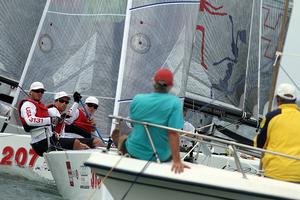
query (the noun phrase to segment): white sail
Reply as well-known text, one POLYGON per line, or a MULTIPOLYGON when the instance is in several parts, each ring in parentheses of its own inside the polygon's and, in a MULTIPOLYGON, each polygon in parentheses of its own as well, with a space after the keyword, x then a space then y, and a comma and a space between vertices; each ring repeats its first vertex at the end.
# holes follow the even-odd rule
POLYGON ((162 67, 166 67, 172 70, 175 76, 175 82, 172 92, 180 97, 185 95, 187 75, 189 67, 193 39, 195 30, 194 29, 198 12, 199 1, 165 1, 153 0, 147 1, 137 0, 133 0, 127 16, 130 15, 130 20, 128 26, 128 33, 124 38, 126 37, 128 41, 125 47, 126 51, 124 52, 125 56, 123 66, 120 66, 123 72, 122 81, 118 83, 121 87, 117 94, 116 104, 114 114, 128 115, 128 106, 130 101, 136 94, 149 92, 153 91, 151 78, 156 70, 162 67))
POLYGON ((0 36, 1 34, 0 43, 0 75, 8 78, 19 81, 32 43, 44 8, 46 0, 38 0, 40 1, 32 0, 21 1, 17 0, 11 0, 7 1, 0 1, 0 36))
MULTIPOLYGON (((38 41, 36 46, 34 46, 32 57, 28 62, 28 69, 24 77, 23 89, 27 89, 32 82, 37 81, 43 82, 47 91, 44 97, 44 102, 49 103, 53 102, 53 93, 64 90, 71 95, 73 92, 78 91, 85 97, 92 95, 98 97, 99 101, 99 108, 96 114, 98 129, 104 134, 109 133, 111 123, 107 116, 113 112, 113 107, 117 81, 120 56, 123 35, 126 1, 112 0, 94 1, 87 1, 83 0, 75 1, 69 1, 51 0, 38 37, 38 41)), ((19 100, 25 96, 21 93, 19 100)))

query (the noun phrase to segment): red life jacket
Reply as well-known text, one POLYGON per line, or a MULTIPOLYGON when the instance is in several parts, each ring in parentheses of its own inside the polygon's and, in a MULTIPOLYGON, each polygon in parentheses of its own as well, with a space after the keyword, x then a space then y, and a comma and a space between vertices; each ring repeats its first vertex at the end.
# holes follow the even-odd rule
MULTIPOLYGON (((55 127, 54 126, 54 131, 59 135, 61 135, 61 133, 64 127, 65 127, 65 123, 63 119, 61 122, 57 123, 55 127)), ((53 104, 51 104, 46 107, 50 108, 55 107, 58 111, 58 108, 53 104)))
POLYGON ((48 108, 43 104, 39 102, 35 101, 31 99, 24 99, 22 100, 21 100, 18 107, 19 117, 23 126, 25 131, 28 132, 33 129, 36 128, 41 127, 39 126, 31 126, 27 125, 26 121, 25 120, 21 115, 21 108, 24 102, 27 101, 28 101, 34 104, 36 108, 36 117, 44 118, 49 117, 48 110, 48 108))
POLYGON ((84 113, 83 109, 81 108, 77 109, 79 110, 79 115, 77 119, 73 122, 73 125, 79 127, 85 131, 89 133, 92 133, 93 129, 93 125, 92 123, 87 117, 84 113))

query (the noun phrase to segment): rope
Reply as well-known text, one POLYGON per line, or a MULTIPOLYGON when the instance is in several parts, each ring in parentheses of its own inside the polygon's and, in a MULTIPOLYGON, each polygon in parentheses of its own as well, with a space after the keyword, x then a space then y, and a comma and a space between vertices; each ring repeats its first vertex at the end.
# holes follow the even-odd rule
POLYGON ((122 196, 121 200, 124 200, 132 188, 133 186, 137 181, 137 180, 144 171, 149 165, 151 160, 155 157, 155 156, 154 152, 153 154, 149 160, 147 162, 140 172, 138 173, 134 180, 131 184, 128 189, 125 193, 123 197, 122 196))
POLYGON ((289 74, 284 68, 281 64, 280 66, 283 71, 287 76, 293 84, 294 84, 298 91, 300 91, 300 88, 297 84, 289 74))
MULTIPOLYGON (((119 160, 116 162, 114 166, 112 166, 112 167, 106 174, 102 179, 101 181, 101 185, 104 184, 105 180, 110 176, 113 171, 117 166, 120 162, 124 156, 121 155, 119 160)), ((90 200, 94 195, 96 191, 97 190, 94 190, 87 199, 90 200)))
MULTIPOLYGON (((91 119, 91 116, 88 112, 84 104, 81 99, 79 101, 85 112, 89 120, 91 119)), ((95 130, 98 135, 98 136, 102 141, 103 143, 107 143, 107 141, 106 141, 102 138, 101 134, 97 128, 98 127, 94 126, 95 130)))

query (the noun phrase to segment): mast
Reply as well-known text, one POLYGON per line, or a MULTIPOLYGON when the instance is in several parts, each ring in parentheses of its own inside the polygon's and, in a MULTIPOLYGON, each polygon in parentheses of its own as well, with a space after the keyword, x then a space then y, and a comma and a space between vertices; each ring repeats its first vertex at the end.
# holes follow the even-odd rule
POLYGON ((259 26, 259 41, 258 58, 258 79, 257 83, 258 87, 257 86, 258 91, 257 95, 258 117, 257 115, 258 119, 260 115, 260 89, 261 73, 261 46, 262 42, 261 44, 262 30, 262 8, 263 0, 260 0, 260 18, 259 23, 260 21, 259 26))
POLYGON ((47 0, 47 1, 44 8, 43 13, 38 26, 33 42, 28 56, 26 61, 24 69, 20 79, 19 86, 17 87, 16 94, 12 103, 13 108, 16 104, 20 93, 21 88, 22 88, 27 71, 33 55, 35 47, 36 47, 39 37, 42 27, 46 17, 46 14, 48 10, 51 0, 47 0))
POLYGON ((268 112, 270 112, 272 108, 273 101, 273 97, 275 92, 275 89, 279 71, 280 63, 280 58, 281 60, 280 54, 283 50, 284 42, 286 27, 288 20, 288 16, 289 0, 285 0, 284 19, 283 23, 281 27, 278 43, 277 51, 276 52, 276 58, 273 66, 274 66, 272 75, 272 79, 271 90, 269 94, 269 98, 268 103, 269 101, 268 108, 268 112))
MULTIPOLYGON (((123 82, 126 57, 126 50, 128 42, 129 28, 130 24, 131 14, 130 8, 132 7, 132 0, 128 0, 127 2, 126 17, 124 27, 123 39, 122 46, 120 62, 119 69, 117 86, 115 99, 113 115, 116 116, 118 116, 119 112, 119 101, 121 97, 122 88, 123 82)), ((112 132, 115 127, 115 124, 113 123, 112 122, 111 131, 112 132)))

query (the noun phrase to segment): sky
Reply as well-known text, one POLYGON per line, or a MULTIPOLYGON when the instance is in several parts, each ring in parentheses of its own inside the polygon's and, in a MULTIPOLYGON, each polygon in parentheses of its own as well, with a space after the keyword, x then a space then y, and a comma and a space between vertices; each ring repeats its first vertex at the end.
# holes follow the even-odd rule
MULTIPOLYGON (((282 58, 281 65, 283 68, 288 74, 296 84, 295 86, 296 88, 298 99, 300 99, 300 37, 299 39, 300 33, 300 25, 299 21, 300 17, 300 0, 294 0, 294 5, 290 22, 287 36, 284 48, 283 54, 294 54, 298 56, 284 55, 282 58)), ((294 85, 292 81, 289 78, 284 72, 282 69, 280 69, 277 83, 277 87, 280 83, 290 83, 294 85)))

